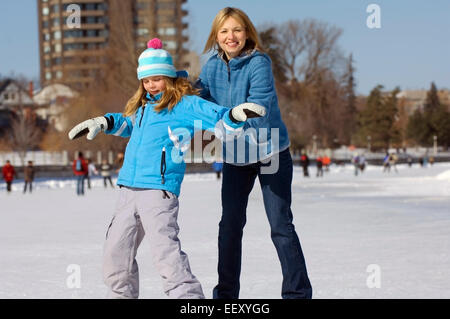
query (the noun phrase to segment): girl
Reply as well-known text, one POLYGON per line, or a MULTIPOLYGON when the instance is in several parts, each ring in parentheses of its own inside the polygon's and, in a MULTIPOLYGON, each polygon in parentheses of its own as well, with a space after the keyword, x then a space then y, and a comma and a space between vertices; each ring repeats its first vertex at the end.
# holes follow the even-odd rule
POLYGON ((149 239, 153 260, 163 280, 164 291, 171 298, 204 298, 200 283, 191 272, 187 255, 181 250, 177 226, 178 198, 185 169, 181 154, 184 149, 180 142, 178 132, 183 132, 184 136, 194 136, 194 120, 201 120, 203 129, 213 130, 215 126, 232 135, 241 131, 247 116, 263 116, 265 112, 264 108, 255 104, 242 104, 231 110, 195 96, 195 91, 186 79, 180 77, 181 73, 175 71, 171 57, 167 51, 161 49, 163 45, 159 39, 152 39, 148 44, 148 48, 140 56, 137 72, 140 85, 134 96, 128 101, 123 114, 111 113, 80 123, 69 132, 69 139, 76 138, 88 132, 87 139, 93 139, 100 130, 110 134, 130 138, 126 148, 123 165, 120 170, 117 183, 121 187, 115 213, 107 232, 104 250, 104 280, 109 289, 109 297, 138 298, 139 289, 138 266, 135 258, 137 249, 145 233, 149 239))
POLYGON ((218 269, 219 281, 213 292, 213 298, 235 299, 239 297, 241 264, 241 254, 243 230, 246 220, 246 206, 257 176, 262 190, 266 214, 270 223, 272 240, 276 248, 281 265, 283 280, 281 294, 283 298, 311 298, 312 292, 301 247, 293 223, 291 206, 292 161, 289 150, 289 140, 286 127, 282 120, 273 78, 270 58, 262 51, 255 27, 245 13, 239 9, 227 7, 218 12, 214 20, 204 51, 216 50, 218 52, 210 58, 202 69, 197 85, 201 90, 201 96, 222 105, 229 107, 239 103, 252 102, 266 107, 268 115, 263 118, 249 120, 245 125, 245 129, 251 128, 251 132, 249 142, 245 141, 245 147, 237 157, 232 153, 233 145, 226 147, 222 176, 222 216, 219 226, 219 236, 218 240, 219 254, 218 269), (276 169, 267 170, 268 164, 276 169))

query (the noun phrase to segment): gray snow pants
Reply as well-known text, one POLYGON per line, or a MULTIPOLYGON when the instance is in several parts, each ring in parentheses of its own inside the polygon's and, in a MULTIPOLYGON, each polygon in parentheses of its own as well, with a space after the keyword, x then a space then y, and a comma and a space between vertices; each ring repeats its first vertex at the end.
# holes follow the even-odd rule
POLYGON ((106 241, 104 247, 103 271, 105 284, 109 287, 108 298, 138 298, 139 292, 139 282, 138 265, 135 258, 139 246, 145 234, 149 238, 151 252, 154 263, 163 280, 164 291, 170 298, 203 299, 204 295, 200 283, 191 272, 187 255, 182 251, 178 237, 179 228, 177 223, 178 209, 178 199, 174 194, 160 190, 128 188, 122 187, 119 191, 119 196, 114 215, 106 234, 106 241))

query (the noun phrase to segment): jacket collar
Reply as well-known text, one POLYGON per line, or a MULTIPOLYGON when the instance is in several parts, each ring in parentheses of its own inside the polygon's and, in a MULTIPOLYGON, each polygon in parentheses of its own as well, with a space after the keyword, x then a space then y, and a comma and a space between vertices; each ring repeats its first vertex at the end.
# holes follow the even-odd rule
POLYGON ((243 52, 238 56, 235 57, 230 60, 227 61, 225 57, 225 53, 223 51, 217 53, 217 57, 225 63, 229 65, 230 67, 239 65, 252 57, 256 55, 261 54, 258 50, 254 49, 250 51, 243 52))
POLYGON ((151 103, 155 103, 160 100, 160 99, 162 96, 163 92, 162 92, 158 93, 158 94, 154 96, 150 95, 150 93, 147 93, 146 96, 147 100, 151 102, 151 103))

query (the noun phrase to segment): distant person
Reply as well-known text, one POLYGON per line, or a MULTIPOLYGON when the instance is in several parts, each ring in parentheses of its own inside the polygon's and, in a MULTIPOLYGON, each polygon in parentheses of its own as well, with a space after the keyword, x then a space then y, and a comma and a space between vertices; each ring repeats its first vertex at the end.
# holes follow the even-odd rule
POLYGON ((221 178, 221 174, 223 166, 223 162, 215 161, 214 161, 212 165, 212 167, 217 176, 217 179, 219 179, 221 178))
POLYGON ((325 155, 325 156, 322 157, 322 161, 323 165, 325 171, 328 172, 329 170, 329 166, 330 168, 331 161, 330 157, 329 157, 325 155))
POLYGON ((13 166, 11 164, 9 160, 8 159, 2 169, 3 180, 4 179, 6 183, 7 194, 11 192, 11 186, 14 179, 17 175, 15 170, 13 166))
POLYGON ((303 173, 304 177, 309 177, 309 173, 308 169, 309 165, 309 158, 305 151, 303 149, 300 159, 300 163, 303 169, 303 173))
POLYGON ((424 158, 422 157, 419 158, 419 163, 421 167, 424 167, 424 158))
POLYGON ((100 168, 100 175, 103 177, 104 187, 107 188, 107 182, 108 180, 110 185, 113 189, 114 187, 111 178, 112 165, 109 164, 106 159, 103 159, 100 168))
POLYGON ((383 160, 383 172, 387 172, 390 173, 390 160, 389 162, 390 154, 388 153, 387 152, 383 160))
POLYGON ((357 176, 360 169, 360 157, 358 153, 355 153, 351 161, 354 167, 354 175, 357 176))
POLYGON ((430 156, 429 159, 429 163, 431 167, 433 165, 435 161, 433 156, 430 156))
POLYGON ((323 177, 323 161, 322 156, 321 158, 320 156, 316 158, 316 166, 317 168, 316 177, 323 177))
POLYGON ((428 161, 428 157, 426 154, 423 158, 423 167, 427 167, 428 161))
POLYGON ((359 168, 362 174, 364 172, 366 165, 366 159, 364 155, 361 155, 359 159, 359 168))
POLYGON ((87 163, 83 156, 83 152, 79 152, 77 157, 78 158, 73 161, 72 167, 74 175, 77 177, 77 195, 84 195, 84 181, 88 171, 87 163))
POLYGON ((87 160, 87 172, 86 176, 87 184, 88 189, 91 189, 91 176, 99 174, 97 170, 95 165, 89 157, 87 160))
POLYGON ((27 190, 27 186, 28 188, 30 193, 32 193, 32 184, 34 180, 35 173, 35 169, 32 161, 28 161, 28 165, 24 168, 24 186, 23 193, 25 194, 27 190))
POLYGON ((394 154, 390 154, 388 161, 389 159, 389 166, 393 168, 396 173, 398 173, 397 167, 396 164, 398 160, 398 156, 397 155, 393 153, 394 154))
POLYGON ((411 156, 408 156, 407 159, 408 166, 411 167, 412 165, 413 160, 411 156))

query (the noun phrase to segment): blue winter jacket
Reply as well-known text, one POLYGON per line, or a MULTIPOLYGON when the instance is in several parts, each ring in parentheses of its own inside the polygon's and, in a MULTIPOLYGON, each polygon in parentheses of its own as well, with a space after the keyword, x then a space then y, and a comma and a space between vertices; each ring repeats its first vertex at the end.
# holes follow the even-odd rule
POLYGON ((230 109, 205 100, 197 96, 184 96, 180 102, 170 111, 166 108, 158 113, 154 109, 160 94, 153 99, 148 93, 147 97, 149 100, 145 106, 139 108, 133 116, 124 117, 122 113, 108 113, 104 115, 109 121, 108 130, 104 133, 124 137, 130 137, 125 153, 123 165, 119 173, 117 184, 130 187, 167 190, 178 196, 185 171, 185 163, 182 156, 196 130, 207 130, 219 132, 227 133, 231 136, 240 134, 244 123, 235 123, 230 120, 229 115, 230 109))
POLYGON ((220 54, 213 55, 203 67, 196 86, 201 89, 200 95, 204 98, 216 103, 230 108, 245 102, 252 102, 265 107, 267 113, 265 117, 249 119, 245 124, 244 131, 238 142, 234 141, 234 145, 225 144, 224 151, 224 162, 239 164, 253 163, 269 157, 288 148, 290 144, 286 127, 282 120, 275 88, 270 58, 265 54, 253 49, 251 53, 241 55, 232 59, 227 63, 220 54), (245 156, 239 146, 240 141, 245 147, 245 156))

